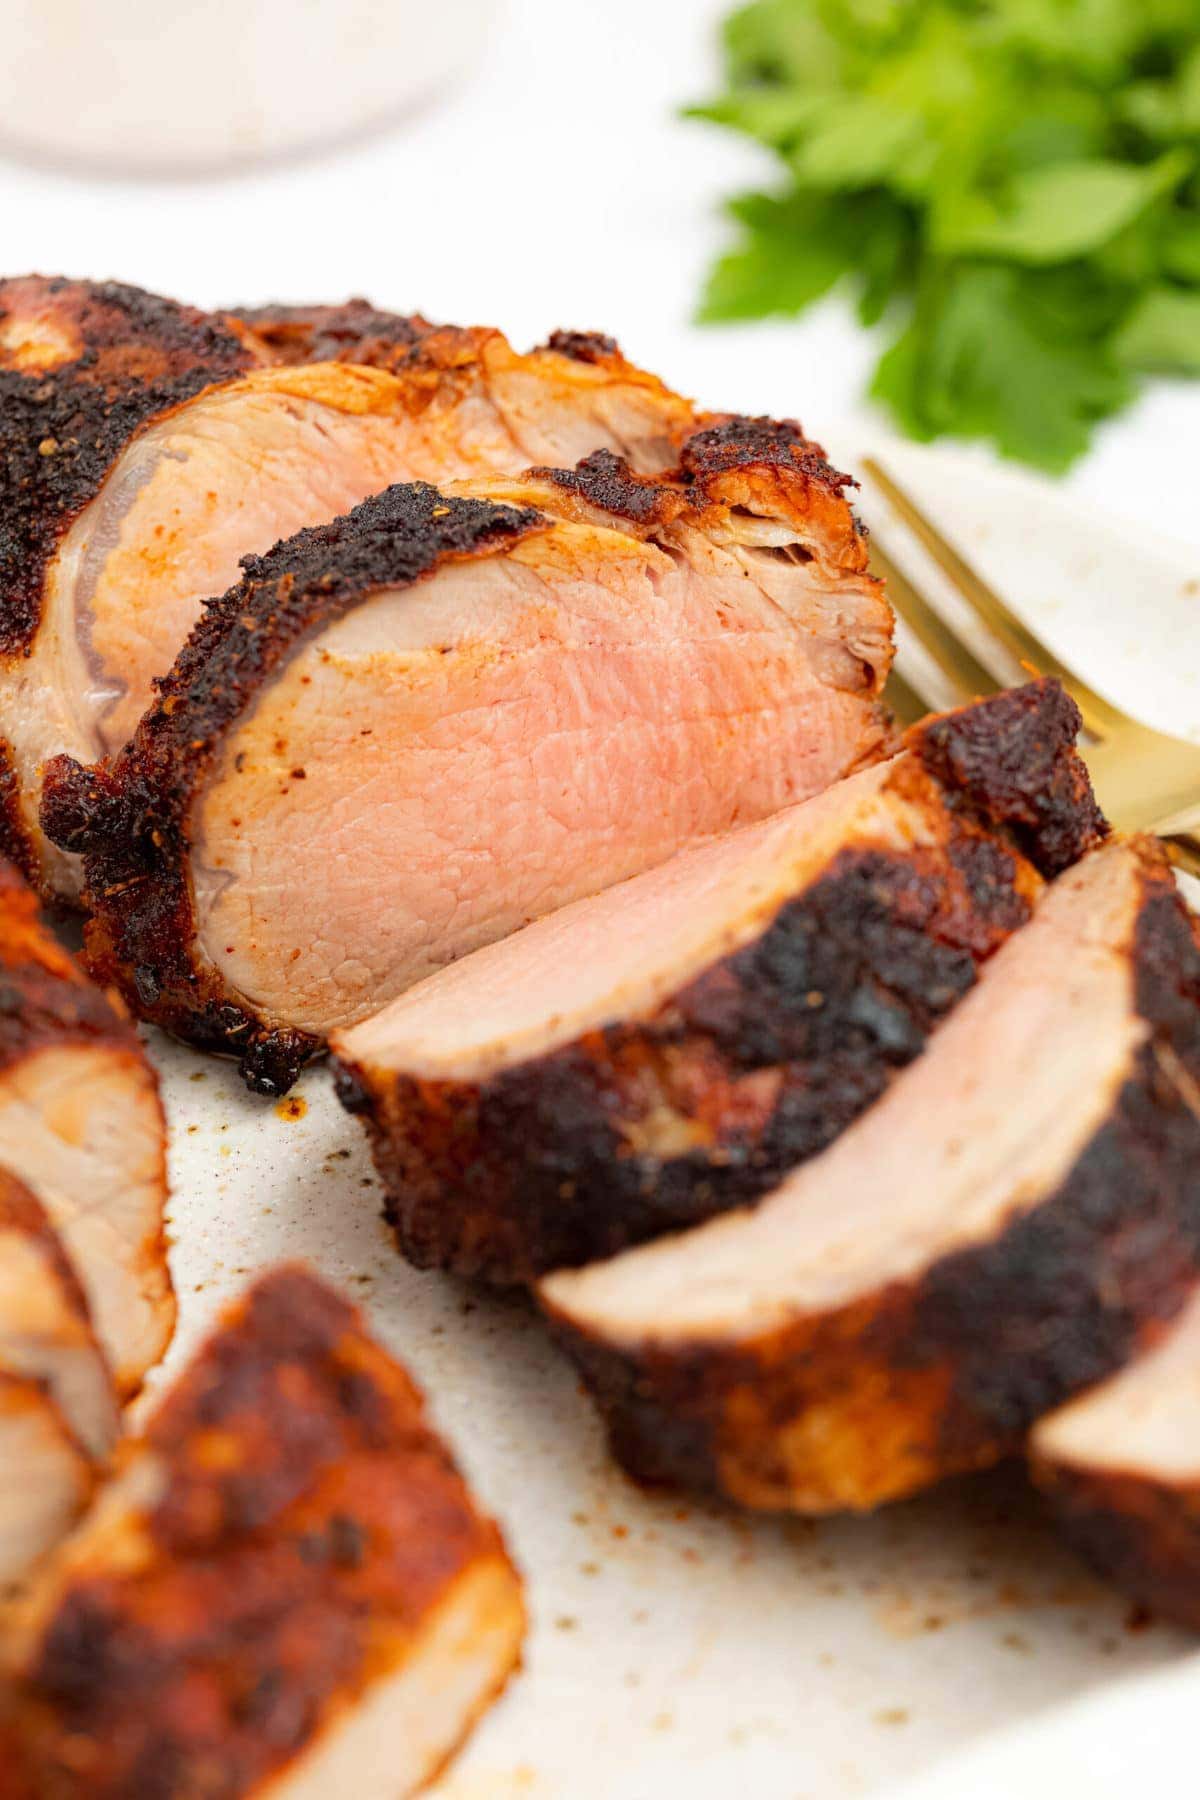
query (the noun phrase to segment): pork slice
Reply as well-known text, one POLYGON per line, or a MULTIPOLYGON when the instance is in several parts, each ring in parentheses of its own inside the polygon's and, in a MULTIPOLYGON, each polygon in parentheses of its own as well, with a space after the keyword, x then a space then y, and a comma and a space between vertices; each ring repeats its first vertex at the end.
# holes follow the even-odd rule
POLYGON ((1032 920, 989 961, 977 985, 869 1113, 752 1210, 543 1281, 541 1299, 607 1414, 617 1454, 635 1473, 716 1491, 751 1507, 809 1512, 872 1507, 1020 1449, 1035 1420, 1126 1362, 1146 1335, 1180 1307, 1198 1275, 1200 1118, 1194 1100, 1200 1065, 1200 948, 1158 846, 1139 840, 1099 848, 1054 883, 1032 920))
POLYGON ((128 444, 148 422, 179 407, 212 385, 229 382, 255 363, 256 352, 237 331, 193 309, 123 285, 31 276, 0 281, 0 697, 0 848, 32 875, 41 872, 41 848, 36 823, 37 770, 46 753, 90 741, 72 730, 72 702, 54 666, 60 655, 77 664, 75 686, 84 701, 88 686, 73 619, 57 619, 44 629, 57 555, 74 519, 87 511, 128 444))
MULTIPOLYGON (((1154 1613, 1200 1631, 1200 1296, 1195 1294, 1157 1342, 1109 1379, 1042 1420, 1031 1435, 1030 1452, 1033 1477, 1047 1496, 1065 1535, 1096 1570, 1154 1613)), ((1200 1116, 1200 1086, 1194 1087, 1191 1100, 1200 1116)))
POLYGON ((569 477, 502 479, 461 490, 397 486, 338 521, 248 563, 244 581, 207 612, 125 753, 91 772, 61 758, 48 774, 44 823, 62 849, 86 851, 91 962, 143 1015, 196 1042, 239 1053, 251 1084, 279 1092, 331 1029, 363 1019, 430 972, 548 912, 666 859, 675 851, 816 793, 884 750, 889 729, 877 699, 890 661, 890 617, 836 480, 783 449, 752 442, 729 469, 644 479, 606 455, 569 477))
MULTIPOLYGON (((64 1420, 60 1409, 44 1385, 32 1377, 15 1377, 0 1370, 0 1594, 24 1581, 40 1560, 67 1535, 88 1504, 94 1488, 95 1472, 93 1463, 64 1420)), ((8 1750, 0 1720, 0 1751, 9 1769, 8 1750)))
POLYGON ((90 1500, 99 1462, 108 1455, 117 1436, 118 1422, 116 1399, 108 1367, 93 1332, 84 1294, 38 1202, 21 1183, 0 1167, 0 1590, 24 1580, 37 1562, 67 1534, 90 1500))
POLYGON ((101 1460, 112 1450, 120 1424, 111 1372, 94 1332, 85 1294, 40 1204, 24 1185, 0 1167, 0 1373, 38 1383, 53 1400, 64 1423, 90 1458, 101 1460))
POLYGON ((76 899, 80 869, 45 840, 38 821, 42 768, 58 752, 89 762, 124 745, 198 617, 204 601, 238 579, 240 558, 343 512, 393 481, 518 471, 536 459, 571 460, 600 445, 629 454, 637 466, 666 468, 697 421, 689 404, 615 353, 592 363, 549 348, 522 357, 492 330, 443 328, 354 308, 303 309, 257 322, 206 316, 130 288, 30 279, 0 284, 0 796, 5 851, 47 890, 76 899))
POLYGON ((332 1038, 342 1102, 365 1119, 401 1249, 413 1262, 509 1282, 595 1259, 757 1198, 843 1130, 923 1047, 927 1034, 972 985, 979 965, 1030 915, 1043 881, 1017 843, 1056 860, 1069 842, 1078 855, 1101 829, 1086 773, 1072 745, 1079 714, 1056 683, 1001 694, 912 731, 900 756, 851 776, 819 796, 564 909, 434 974, 373 1018, 332 1038), (991 741, 995 760, 970 788, 959 786, 944 744, 978 734, 991 741), (1034 842, 1016 786, 1044 797, 1059 788, 1061 806, 1034 842))
POLYGON ((163 1218, 166 1195, 166 1132, 156 1079, 121 1004, 94 987, 41 921, 33 895, 8 865, 0 865, 0 1164, 22 1179, 42 1204, 85 1290, 98 1334, 123 1397, 135 1393, 149 1367, 161 1357, 174 1327, 175 1307, 166 1258, 163 1218))
POLYGON ((10 1620, 5 1642, 7 1732, 34 1792, 65 1800, 128 1800, 155 1770, 155 1793, 302 1800, 341 1794, 360 1800, 390 1800, 417 1792, 432 1779, 506 1683, 517 1662, 525 1623, 520 1584, 495 1525, 480 1514, 404 1370, 369 1337, 354 1309, 301 1268, 286 1268, 265 1277, 231 1310, 136 1441, 79 1529, 40 1572, 10 1620))

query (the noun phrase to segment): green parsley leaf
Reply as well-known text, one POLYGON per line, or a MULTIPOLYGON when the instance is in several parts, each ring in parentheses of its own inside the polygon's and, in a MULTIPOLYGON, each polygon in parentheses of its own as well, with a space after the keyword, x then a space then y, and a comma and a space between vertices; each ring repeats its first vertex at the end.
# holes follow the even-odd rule
POLYGON ((1188 152, 1176 149, 1142 168, 1103 160, 1058 162, 1017 175, 997 201, 977 192, 950 194, 931 220, 932 247, 941 255, 991 256, 1032 264, 1065 262, 1102 248, 1162 194, 1179 185, 1195 164, 1188 152))
POLYGON ((836 215, 841 209, 841 201, 815 195, 798 195, 782 200, 751 194, 730 209, 748 226, 740 244, 720 259, 711 270, 697 315, 702 322, 777 316, 794 316, 826 293, 853 267, 854 252, 836 215))
POLYGON ((1161 286, 1142 295, 1115 339, 1115 353, 1129 368, 1149 370, 1180 370, 1200 374, 1200 294, 1161 286))
POLYGON ((1085 449, 1093 425, 1125 404, 1131 396, 1131 381, 1101 343, 1069 340, 1053 327, 1053 312, 1037 289, 1037 278, 1015 269, 985 264, 964 264, 926 282, 910 325, 879 364, 872 390, 910 434, 925 441, 942 435, 990 439, 1001 452, 1053 472, 1063 471, 1085 449))
POLYGON ((893 341, 878 365, 872 392, 918 438, 948 435, 989 440, 1005 454, 1059 470, 1086 449, 1094 424, 1129 402, 1143 369, 1200 375, 1200 15, 1196 0, 755 0, 732 13, 722 30, 727 87, 692 115, 751 137, 776 155, 787 185, 733 203, 738 237, 710 274, 698 315, 708 321, 794 315, 830 291, 846 294, 866 326, 889 321, 893 341))
POLYGON ((866 323, 877 320, 899 284, 914 241, 913 228, 903 209, 887 194, 878 190, 849 196, 796 193, 782 197, 750 193, 730 203, 729 210, 744 228, 741 243, 718 261, 710 273, 697 315, 701 322, 795 315, 850 275, 860 280, 860 310, 866 323))

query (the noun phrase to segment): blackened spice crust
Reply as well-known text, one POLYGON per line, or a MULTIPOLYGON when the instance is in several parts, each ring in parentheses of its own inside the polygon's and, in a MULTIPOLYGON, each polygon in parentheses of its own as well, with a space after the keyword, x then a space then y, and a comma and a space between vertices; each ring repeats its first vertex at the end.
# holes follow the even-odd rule
POLYGON ((99 977, 120 987, 136 1012, 204 1047, 238 1055, 248 1084, 267 1095, 284 1092, 320 1044, 302 1031, 266 1028, 193 962, 194 933, 186 865, 189 808, 230 727, 257 698, 266 682, 315 633, 376 591, 418 583, 448 560, 490 555, 544 525, 539 514, 473 499, 445 497, 427 484, 394 486, 328 525, 303 531, 264 554, 243 559, 243 580, 223 597, 209 604, 131 742, 111 764, 88 770, 66 756, 47 765, 41 822, 52 842, 84 855, 88 902, 95 912, 87 931, 88 960, 99 977))
POLYGON ((1008 689, 974 706, 951 711, 919 727, 923 759, 932 772, 962 793, 967 803, 984 808, 1014 832, 1026 854, 1049 877, 1061 872, 1109 829, 1092 794, 1084 764, 1077 758, 1064 758, 1063 749, 1073 745, 1083 722, 1078 709, 1056 680, 1044 678, 1017 689, 1008 689))
POLYGON ((255 363, 254 355, 232 330, 197 310, 125 285, 29 277, 0 282, 0 593, 0 656, 28 652, 39 622, 46 568, 68 526, 97 494, 120 452, 143 426, 213 384, 233 379, 255 363), (65 361, 41 361, 19 346, 19 337, 25 320, 47 320, 61 340, 65 361), (6 330, 17 348, 3 348, 6 330))
MULTIPOLYGON (((1075 838, 1081 847, 1100 835, 1087 775, 1073 745, 1074 706, 1057 683, 1038 687, 976 704, 1007 747, 1002 779, 991 789, 984 766, 975 766, 969 793, 953 785, 957 766, 927 752, 929 732, 941 737, 945 719, 914 728, 905 739, 912 762, 900 785, 943 839, 934 848, 901 851, 863 843, 846 849, 808 890, 786 902, 750 944, 707 969, 649 1017, 619 1021, 481 1083, 431 1080, 343 1065, 337 1078, 343 1103, 364 1117, 387 1196, 387 1215, 410 1262, 508 1283, 596 1259, 759 1198, 795 1166, 823 1149, 877 1098, 892 1075, 919 1054, 930 1032, 974 982, 979 964, 1026 920, 1041 885, 1008 832, 1008 798, 1022 753, 1040 768, 1045 737, 1056 745, 1048 776, 1078 794, 1075 838)), ((1018 801, 1015 838, 1027 841, 1024 806, 1018 801)))
POLYGON ((619 359, 621 354, 616 340, 610 336, 599 332, 560 329, 552 332, 546 343, 545 348, 579 362, 589 364, 601 364, 611 359, 619 359))
MULTIPOLYGON (((244 581, 208 607, 169 675, 159 682, 160 699, 142 721, 134 740, 113 763, 86 769, 65 756, 52 760, 45 773, 40 824, 52 843, 85 859, 86 898, 93 915, 86 936, 91 967, 119 987, 136 1012, 203 1047, 236 1054, 249 1085, 269 1095, 283 1091, 321 1046, 312 1035, 261 1021, 209 966, 197 969, 188 875, 187 819, 194 799, 216 759, 222 737, 305 640, 375 591, 424 579, 442 560, 495 554, 532 532, 551 529, 551 519, 534 510, 442 494, 420 483, 390 489, 329 526, 300 533, 263 556, 244 559, 244 581)), ((880 642, 877 661, 856 668, 868 696, 881 688, 887 663, 886 610, 839 487, 816 478, 805 461, 782 462, 752 434, 740 462, 730 451, 716 473, 698 475, 672 470, 648 482, 654 497, 645 531, 684 515, 700 529, 722 524, 747 501, 823 547, 821 553, 834 580, 848 574, 878 613, 880 642)), ((415 345, 414 359, 437 364, 443 354, 467 352, 470 334, 439 330, 415 345)), ((887 730, 881 707, 870 706, 868 746, 859 755, 882 751, 887 730)), ((529 483, 526 492, 540 499, 544 489, 529 483)))
POLYGON ((892 1074, 919 1053, 931 1029, 974 982, 978 964, 1028 917, 1037 878, 1007 851, 964 828, 952 845, 904 854, 869 848, 843 851, 810 889, 784 905, 756 940, 710 967, 648 1018, 611 1026, 479 1084, 385 1078, 374 1093, 368 1070, 341 1070, 342 1099, 366 1114, 375 1160, 387 1192, 387 1216, 409 1261, 503 1282, 527 1281, 550 1269, 584 1263, 760 1198, 791 1168, 819 1152, 877 1097, 892 1074))
POLYGON ((1200 1273, 1200 1204, 1194 1176, 1200 1157, 1200 1122, 1190 1097, 1200 1077, 1200 941, 1167 869, 1148 854, 1132 948, 1137 1012, 1151 1030, 1104 1123, 1058 1188, 996 1238, 942 1258, 913 1281, 898 1282, 829 1316, 797 1320, 742 1350, 703 1341, 667 1354, 649 1344, 623 1352, 558 1323, 559 1333, 605 1411, 616 1455, 639 1478, 708 1490, 760 1508, 787 1508, 806 1481, 805 1507, 868 1506, 901 1496, 947 1474, 982 1467, 1019 1450, 1036 1419, 1119 1367, 1186 1302, 1200 1273), (799 1472, 784 1457, 780 1425, 811 1454, 811 1466, 799 1472), (811 1441, 802 1437, 809 1418, 816 1420, 811 1441))
POLYGON ((427 1426, 420 1396, 403 1370, 367 1336, 355 1311, 301 1268, 284 1268, 269 1275, 234 1309, 153 1419, 138 1452, 162 1471, 158 1495, 129 1527, 122 1556, 71 1569, 34 1651, 13 1682, 8 1701, 10 1733, 23 1750, 36 1800, 228 1800, 261 1790, 318 1739, 331 1718, 406 1656, 424 1624, 467 1571, 505 1556, 497 1529, 476 1511, 448 1452, 427 1426))
POLYGON ((34 895, 13 867, 0 860, 0 1072, 44 1048, 76 1043, 112 1042, 142 1057, 137 1035, 120 1005, 91 983, 42 922, 34 895))
POLYGON ((289 365, 323 362, 345 362, 396 370, 408 362, 411 348, 436 328, 421 315, 401 315, 378 310, 367 300, 357 297, 338 305, 269 305, 262 308, 232 308, 232 317, 250 328, 265 346, 270 359, 289 365))
POLYGON ((1035 1459, 1031 1471, 1067 1540, 1095 1572, 1152 1613, 1195 1632, 1200 1630, 1200 1484, 1112 1468, 1089 1468, 1035 1459))
POLYGON ((807 438, 798 420, 733 414, 713 416, 685 442, 681 455, 681 469, 694 480, 719 475, 752 463, 799 469, 811 480, 837 495, 858 485, 854 478, 833 468, 822 446, 807 438))
POLYGON ((20 786, 10 744, 0 736, 0 859, 6 859, 31 880, 36 879, 37 858, 29 839, 20 811, 20 786))
POLYGON ((529 471, 536 478, 545 480, 578 497, 586 504, 623 519, 649 526, 663 521, 669 510, 677 510, 677 496, 654 477, 636 475, 624 459, 610 450, 600 449, 583 458, 572 470, 542 467, 529 471))
MULTIPOLYGON (((574 469, 536 468, 530 474, 558 485, 594 507, 638 523, 668 523, 687 509, 694 495, 718 492, 721 477, 776 470, 802 480, 835 504, 835 510, 845 508, 844 489, 857 485, 850 476, 833 469, 821 447, 807 439, 797 421, 735 415, 703 415, 681 445, 678 470, 671 481, 635 474, 624 459, 610 450, 599 450, 584 458, 574 469)), ((842 523, 849 528, 853 556, 865 566, 865 555, 855 534, 853 516, 843 510, 842 523)))

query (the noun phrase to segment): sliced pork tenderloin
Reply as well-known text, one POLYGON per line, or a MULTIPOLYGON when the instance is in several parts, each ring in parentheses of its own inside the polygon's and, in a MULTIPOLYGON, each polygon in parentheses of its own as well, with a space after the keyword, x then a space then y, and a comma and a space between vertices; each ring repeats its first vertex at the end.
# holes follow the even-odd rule
MULTIPOLYGON (((10 1376, 0 1368, 0 1597, 26 1579, 39 1560, 63 1540, 86 1509, 95 1489, 96 1467, 70 1429, 46 1387, 32 1378, 10 1376)), ((0 1719, 0 1760, 8 1749, 0 1719)), ((10 1789, 0 1786, 7 1798, 10 1789)))
POLYGON ((127 750, 93 771, 62 758, 48 770, 44 824, 63 849, 86 853, 91 965, 144 1015, 199 1044, 239 1054, 251 1085, 280 1092, 331 1028, 360 1021, 432 971, 558 907, 665 860, 675 851, 809 796, 882 753, 890 730, 877 698, 890 662, 890 616, 835 476, 784 428, 740 422, 688 440, 682 472, 641 479, 605 453, 571 473, 472 485, 460 492, 401 486, 247 564, 244 580, 206 613, 127 750))
POLYGON ((94 1331, 85 1292, 42 1207, 29 1189, 0 1167, 0 1368, 6 1375, 34 1381, 46 1390, 76 1441, 94 1460, 103 1460, 113 1448, 119 1429, 119 1414, 112 1374, 94 1331))
POLYGON ((426 1786, 505 1685, 519 1658, 524 1619, 520 1585, 495 1526, 480 1514, 403 1369, 367 1335, 355 1310, 304 1270, 289 1267, 266 1276, 232 1309, 122 1459, 88 1517, 39 1574, 8 1620, 2 1654, 9 1675, 0 1715, 36 1800, 125 1800, 151 1790, 163 1800, 218 1794, 222 1800, 312 1800, 341 1793, 359 1800, 397 1800, 426 1786))
POLYGON ((239 560, 308 525, 324 522, 396 480, 453 478, 525 468, 531 461, 572 461, 599 445, 619 450, 647 470, 668 467, 696 419, 689 405, 614 351, 590 362, 551 348, 519 356, 496 331, 443 329, 422 337, 423 322, 335 307, 260 318, 256 329, 230 316, 215 319, 128 287, 32 278, 0 283, 0 792, 7 853, 46 889, 75 898, 79 869, 44 840, 37 818, 42 766, 59 751, 89 762, 124 745, 208 598, 238 580, 239 560), (331 360, 299 364, 307 351, 331 360))
MULTIPOLYGON (((1095 1570, 1156 1614, 1200 1631, 1200 1295, 1196 1294, 1158 1342, 1114 1376, 1041 1421, 1032 1434, 1030 1451, 1033 1476, 1048 1498, 1065 1534, 1095 1570)), ((1200 1116, 1200 1083, 1195 1083, 1191 1099, 1200 1116)))
POLYGON ((578 1271, 557 1272, 540 1286, 545 1307, 607 1414, 616 1454, 638 1475, 714 1491, 750 1507, 811 1512, 872 1507, 1019 1450, 1038 1418, 1122 1365, 1186 1301, 1200 1265, 1200 1110, 1200 951, 1194 929, 1158 846, 1137 840, 1098 848, 1054 884, 1033 917, 988 963, 975 987, 870 1112, 757 1206, 578 1271))
POLYGON ((98 686, 86 617, 108 553, 119 550, 121 519, 151 467, 113 484, 115 507, 101 508, 97 499, 131 443, 154 419, 171 416, 208 388, 234 381, 255 364, 259 353, 241 334, 201 312, 127 286, 31 276, 0 281, 0 717, 0 848, 32 875, 40 871, 43 850, 36 822, 37 770, 51 751, 96 742, 94 732, 76 715, 104 709, 91 690, 98 686))
POLYGON ((849 777, 820 796, 560 911, 430 977, 373 1018, 332 1038, 342 1101, 366 1121, 401 1249, 415 1263, 508 1282, 594 1259, 756 1198, 837 1136, 923 1047, 927 1034, 974 982, 978 965, 1029 917, 1043 882, 1018 842, 1051 871, 1098 839, 1103 826, 1073 742, 1080 716, 1057 683, 1004 693, 911 731, 902 755, 849 777), (981 758, 964 788, 962 750, 978 735, 992 744, 991 774, 981 758), (1040 828, 1030 828, 1030 793, 1042 808, 1040 828))
POLYGON ((86 1292, 97 1331, 124 1397, 136 1391, 149 1367, 161 1357, 174 1328, 175 1306, 167 1264, 163 1220, 166 1195, 166 1130, 156 1079, 122 1006, 92 984, 41 921, 33 895, 10 865, 0 863, 0 1164, 21 1178, 43 1205, 86 1292))
POLYGON ((38 1202, 22 1184, 0 1168, 0 1587, 5 1588, 27 1577, 35 1562, 65 1536, 90 1499, 99 1463, 110 1453, 119 1428, 116 1398, 108 1366, 93 1332, 84 1294, 38 1202))

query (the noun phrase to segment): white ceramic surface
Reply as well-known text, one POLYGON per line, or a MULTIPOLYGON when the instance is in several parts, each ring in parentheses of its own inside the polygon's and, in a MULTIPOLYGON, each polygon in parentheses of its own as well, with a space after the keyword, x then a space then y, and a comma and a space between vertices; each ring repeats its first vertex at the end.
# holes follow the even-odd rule
MULTIPOLYGON (((726 1800, 840 1800, 887 1793, 904 1778, 934 1780, 919 1800, 989 1800, 992 1793, 1127 1795, 1115 1771, 1136 1765, 1148 1718, 1159 1750, 1192 1759, 1200 1670, 1183 1638, 1164 1628, 1132 1629, 1126 1604, 1089 1578, 1051 1536, 1016 1474, 965 1483, 865 1520, 758 1522, 636 1491, 608 1463, 595 1421, 574 1380, 523 1306, 406 1269, 390 1246, 359 1127, 338 1108, 323 1070, 306 1075, 291 1107, 246 1095, 230 1066, 154 1040, 173 1128, 173 1261, 182 1304, 182 1328, 165 1372, 175 1369, 216 1308, 262 1266, 302 1255, 362 1300, 374 1325, 415 1370, 484 1500, 500 1514, 528 1581, 534 1624, 527 1668, 440 1787, 444 1800, 726 1800), (937 1771, 957 1751, 970 1756, 962 1776, 937 1771), (1151 1681, 1126 1696, 1125 1679, 1141 1670, 1151 1681), (1061 1708, 1090 1693, 1096 1702, 1078 1714, 1061 1708)), ((1193 672, 1200 666, 1192 555, 1159 549, 1154 557, 1034 483, 989 477, 967 460, 902 449, 894 466, 930 500, 1014 598, 1027 593, 1067 646, 1087 648, 1090 674, 1155 717, 1200 730, 1193 672), (1111 605, 1114 652, 1096 620, 1111 605), (1151 666, 1147 631, 1163 654, 1151 666)), ((852 463, 862 444, 834 434, 835 448, 852 463)))

